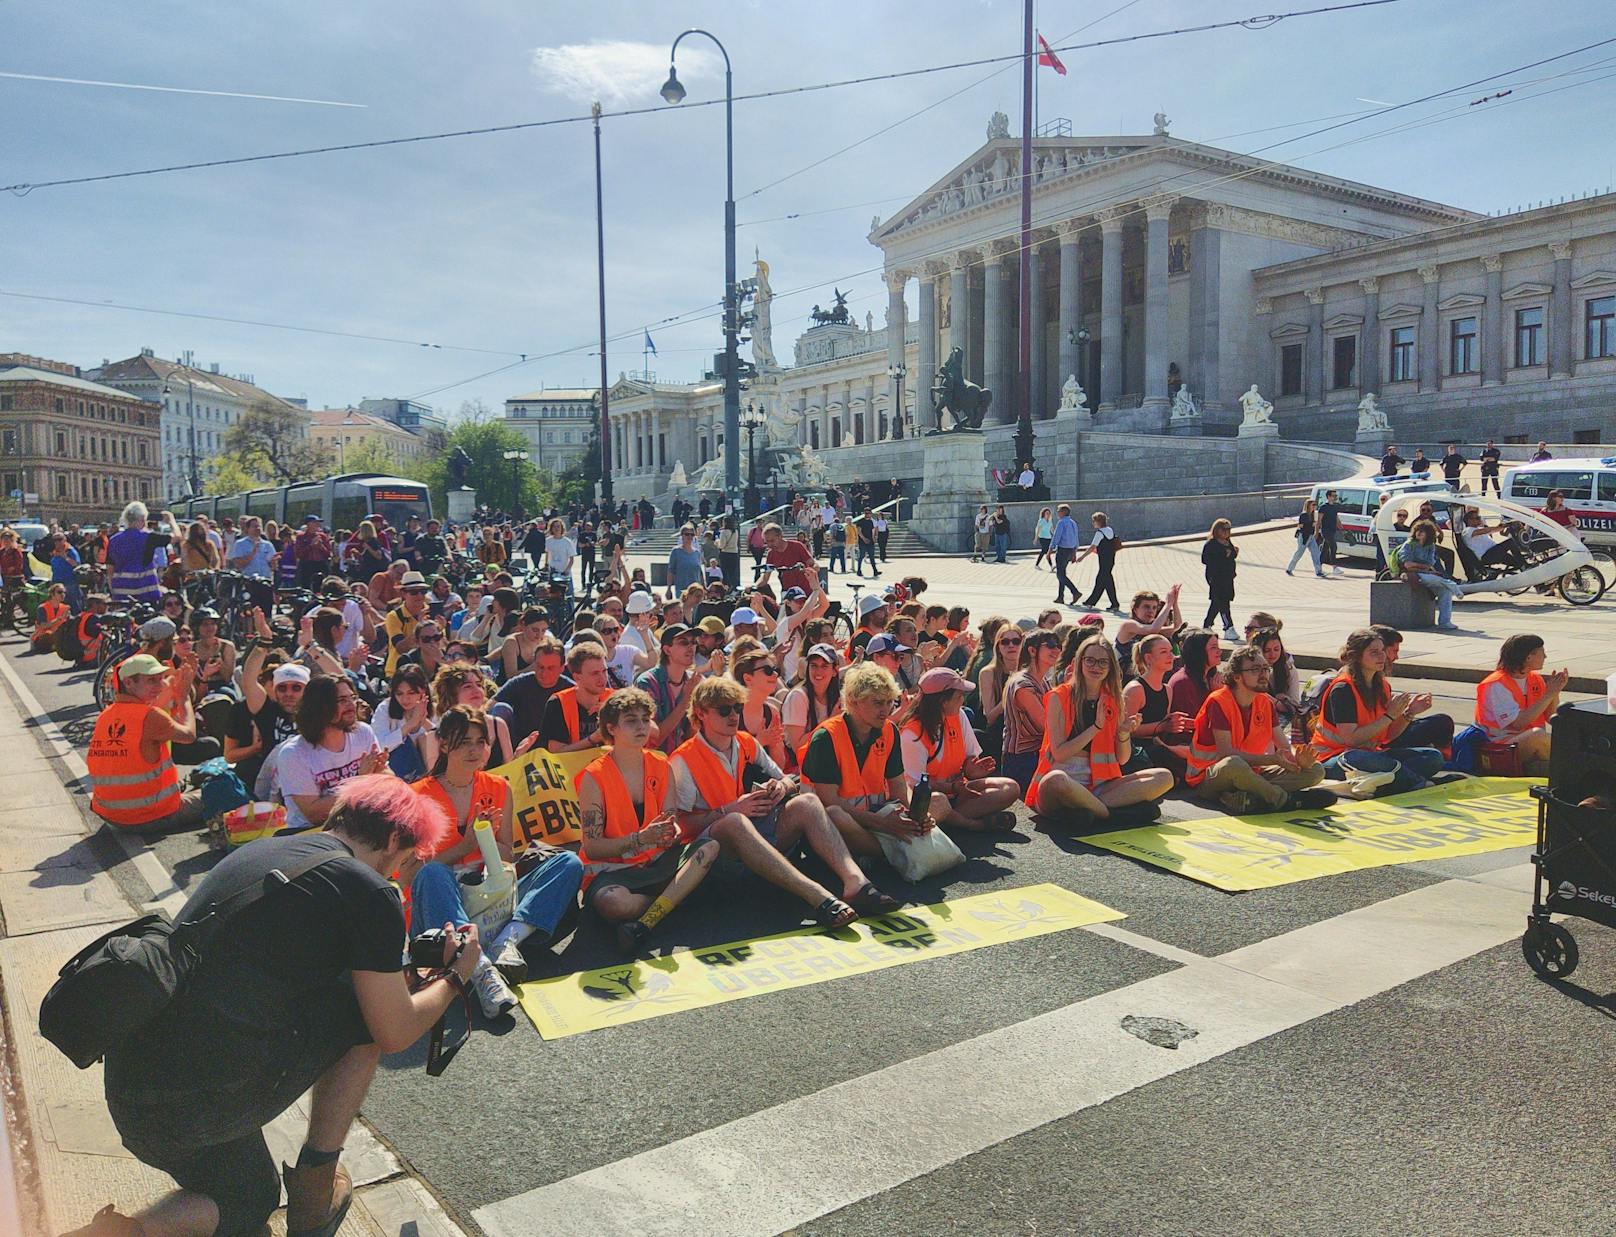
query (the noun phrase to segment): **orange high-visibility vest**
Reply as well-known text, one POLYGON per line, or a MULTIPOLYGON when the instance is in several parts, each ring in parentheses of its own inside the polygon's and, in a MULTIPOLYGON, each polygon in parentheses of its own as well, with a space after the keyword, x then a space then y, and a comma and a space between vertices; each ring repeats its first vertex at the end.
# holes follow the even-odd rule
POLYGON ((156 763, 147 762, 141 751, 144 723, 153 706, 135 702, 107 705, 98 718, 85 760, 92 785, 91 809, 104 820, 117 826, 130 827, 151 823, 174 813, 182 805, 179 777, 172 760, 169 741, 161 742, 156 763))
POLYGON ((1265 757, 1271 749, 1274 722, 1272 700, 1266 693, 1257 693, 1251 706, 1249 727, 1243 726, 1240 708, 1231 688, 1223 687, 1213 692, 1203 704, 1197 716, 1187 763, 1186 781, 1190 786, 1199 785, 1208 769, 1219 760, 1211 733, 1217 727, 1220 713, 1237 750, 1251 756, 1265 757))
MULTIPOLYGON (((670 782, 668 756, 648 749, 644 753, 643 786, 643 807, 638 815, 621 771, 608 752, 582 769, 581 777, 592 780, 600 792, 605 810, 605 836, 609 838, 625 837, 637 832, 662 812, 670 782)), ((594 860, 588 856, 587 837, 579 848, 584 867, 582 888, 586 889, 595 877, 608 870, 645 864, 660 856, 666 848, 652 847, 606 859, 594 860)))
POLYGON ((897 743, 897 729, 890 720, 883 720, 880 733, 872 744, 861 767, 856 759, 850 730, 844 713, 823 722, 818 728, 830 735, 836 755, 840 780, 838 794, 845 799, 864 797, 885 799, 889 796, 885 771, 889 755, 897 743))
POLYGON ((36 644, 49 642, 57 629, 64 625, 72 613, 68 603, 46 600, 40 604, 35 631, 31 641, 36 644))
MULTIPOLYGON (((1088 749, 1089 787, 1121 776, 1118 731, 1120 707, 1108 694, 1098 701, 1097 720, 1100 729, 1090 742, 1088 749)), ((1067 734, 1058 738, 1046 730, 1034 775, 1025 799, 1028 806, 1036 810, 1038 803, 1038 786, 1041 778, 1053 768, 1050 753, 1054 746, 1066 741, 1075 731, 1076 716, 1070 682, 1065 682, 1053 689, 1045 699, 1055 696, 1060 700, 1066 720, 1067 734)))
POLYGON ((1477 684, 1475 715, 1477 725, 1490 732, 1502 729, 1501 724, 1487 711, 1486 698, 1488 688, 1495 683, 1503 683, 1522 711, 1526 710, 1543 698, 1546 693, 1546 683, 1542 675, 1534 671, 1528 671, 1525 676, 1526 684, 1524 692, 1514 677, 1502 670, 1496 670, 1477 684))
POLYGON ((1336 685, 1344 682, 1351 689, 1356 709, 1356 726, 1362 727, 1376 720, 1385 711, 1385 694, 1372 705, 1365 702, 1349 671, 1342 669, 1324 695, 1325 706, 1321 708, 1314 725, 1314 741, 1320 760, 1327 760, 1355 746, 1365 751, 1384 747, 1386 742, 1384 735, 1366 744, 1350 745, 1345 742, 1336 727, 1325 718, 1329 697, 1336 685))
POLYGON ((673 755, 684 759, 702 799, 710 810, 717 810, 747 793, 744 783, 744 768, 756 761, 759 750, 756 740, 748 732, 737 732, 738 756, 733 774, 724 768, 717 754, 698 733, 674 750, 673 755))
POLYGON ((933 783, 960 775, 966 756, 962 718, 957 714, 944 717, 941 740, 935 746, 929 736, 924 732, 918 719, 913 719, 904 726, 902 733, 910 735, 917 739, 927 756, 926 773, 933 783))
MULTIPOLYGON (((568 731, 570 742, 578 742, 581 738, 581 716, 576 687, 569 687, 557 693, 555 698, 560 704, 568 731)), ((599 709, 610 696, 613 689, 608 689, 600 697, 595 710, 598 714, 599 709)))

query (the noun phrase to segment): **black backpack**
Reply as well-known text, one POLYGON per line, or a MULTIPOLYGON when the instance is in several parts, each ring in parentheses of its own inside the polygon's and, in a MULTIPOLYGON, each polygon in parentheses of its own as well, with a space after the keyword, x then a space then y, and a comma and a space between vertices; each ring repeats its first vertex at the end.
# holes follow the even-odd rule
POLYGON ((86 1069, 152 1020, 176 997, 194 970, 202 948, 220 926, 262 898, 325 863, 349 855, 345 849, 323 849, 284 872, 272 869, 263 879, 226 897, 197 920, 175 924, 161 912, 141 917, 97 939, 65 963, 39 1009, 40 1032, 80 1069, 86 1069))
POLYGON ((84 648, 79 631, 79 616, 75 615, 57 629, 53 639, 53 649, 58 657, 67 662, 76 663, 82 660, 84 655, 84 648))

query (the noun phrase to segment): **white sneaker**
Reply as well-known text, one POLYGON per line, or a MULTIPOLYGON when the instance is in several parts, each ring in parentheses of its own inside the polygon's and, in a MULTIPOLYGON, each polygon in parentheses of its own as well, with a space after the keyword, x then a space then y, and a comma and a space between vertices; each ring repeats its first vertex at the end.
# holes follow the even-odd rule
POLYGON ((1361 798, 1370 798, 1381 787, 1393 781, 1395 774, 1389 771, 1370 773, 1357 773, 1348 780, 1354 796, 1361 798))
POLYGON ((528 964, 516 939, 508 935, 502 935, 497 944, 493 961, 495 968, 509 985, 519 985, 527 980, 528 964))
POLYGON ((473 973, 472 986, 485 1017, 495 1019, 500 1017, 516 1006, 517 1000, 501 975, 492 964, 484 964, 473 973))
POLYGON ((1239 632, 1233 627, 1227 627, 1223 633, 1223 639, 1227 641, 1235 642, 1240 640, 1241 636, 1239 632))

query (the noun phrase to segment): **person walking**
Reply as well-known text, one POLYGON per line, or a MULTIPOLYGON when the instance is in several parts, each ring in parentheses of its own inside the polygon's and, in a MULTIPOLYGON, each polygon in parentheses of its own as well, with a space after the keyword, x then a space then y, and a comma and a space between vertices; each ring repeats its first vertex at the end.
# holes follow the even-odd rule
POLYGON ((1073 604, 1077 604, 1080 594, 1076 586, 1067 575, 1067 570, 1076 555, 1079 531, 1075 521, 1071 517, 1069 504, 1062 503, 1057 508, 1058 518, 1053 530, 1054 564, 1058 587, 1055 605, 1064 604, 1066 591, 1071 590, 1073 604))
POLYGON ((1240 634, 1233 624, 1231 608, 1235 593, 1236 560, 1239 551, 1232 541, 1232 524, 1227 518, 1218 518, 1212 525, 1202 550, 1201 557, 1209 592, 1209 606, 1202 626, 1210 628, 1214 617, 1222 616, 1224 627, 1223 638, 1231 641, 1238 640, 1240 634))
POLYGON ((1319 546, 1319 562, 1330 566, 1330 573, 1334 575, 1344 575, 1337 562, 1337 538, 1339 526, 1339 516, 1341 509, 1337 490, 1326 491, 1325 501, 1317 510, 1317 534, 1319 546))
POLYGON ((1053 522, 1051 508, 1045 507, 1040 510, 1035 529, 1035 536, 1039 552, 1035 560, 1035 570, 1041 570, 1041 565, 1047 556, 1051 557, 1052 566, 1053 564, 1051 548, 1053 535, 1053 522))
POLYGON ((1495 444, 1493 439, 1489 438, 1480 454, 1481 494, 1485 497, 1490 483, 1495 496, 1501 497, 1501 493, 1499 480, 1501 453, 1495 444))
POLYGON ((1098 568, 1094 586, 1083 604, 1091 608, 1095 606, 1103 593, 1109 600, 1108 610, 1120 613, 1120 605, 1113 576, 1115 558, 1120 543, 1104 512, 1095 512, 1091 518, 1094 530, 1090 546, 1085 548, 1077 563, 1081 562, 1092 553, 1097 557, 1098 568))
POLYGON ((990 520, 990 529, 994 553, 994 562, 1001 564, 1006 563, 1010 540, 1011 526, 1004 504, 998 504, 990 520))
POLYGON ((986 504, 982 504, 973 521, 974 548, 971 562, 985 562, 989 547, 991 532, 991 518, 986 504))
POLYGON ((863 574, 862 569, 863 563, 868 559, 873 577, 879 578, 880 574, 877 565, 877 548, 876 533, 873 513, 869 507, 865 507, 861 516, 852 522, 856 537, 856 563, 859 576, 863 574))
POLYGON ((1305 553, 1311 557, 1316 575, 1324 578, 1325 574, 1321 567, 1321 546, 1318 534, 1315 501, 1310 497, 1305 499, 1297 520, 1294 536, 1297 542, 1296 548, 1285 570, 1286 575, 1292 575, 1296 565, 1305 553))
POLYGON ((873 514, 873 523, 880 563, 888 563, 888 545, 890 534, 890 525, 883 511, 878 509, 873 514))

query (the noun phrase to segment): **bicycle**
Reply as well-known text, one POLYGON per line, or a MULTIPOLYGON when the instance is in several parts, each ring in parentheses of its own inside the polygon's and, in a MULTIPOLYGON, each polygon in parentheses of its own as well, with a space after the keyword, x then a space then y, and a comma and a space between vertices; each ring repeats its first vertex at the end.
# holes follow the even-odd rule
POLYGON ((841 601, 834 599, 829 601, 824 617, 831 625, 832 643, 845 648, 850 646, 857 624, 859 594, 863 591, 864 585, 849 582, 846 586, 850 589, 853 595, 851 616, 844 608, 841 601))
POLYGON ((30 634, 35 627, 39 606, 48 596, 49 583, 28 578, 7 591, 3 603, 9 614, 9 621, 18 634, 30 634))
POLYGON ((158 612, 152 606, 137 603, 124 611, 110 611, 102 616, 102 633, 92 690, 93 698, 99 708, 103 709, 112 703, 117 691, 117 666, 140 651, 141 645, 138 635, 139 626, 158 612))

